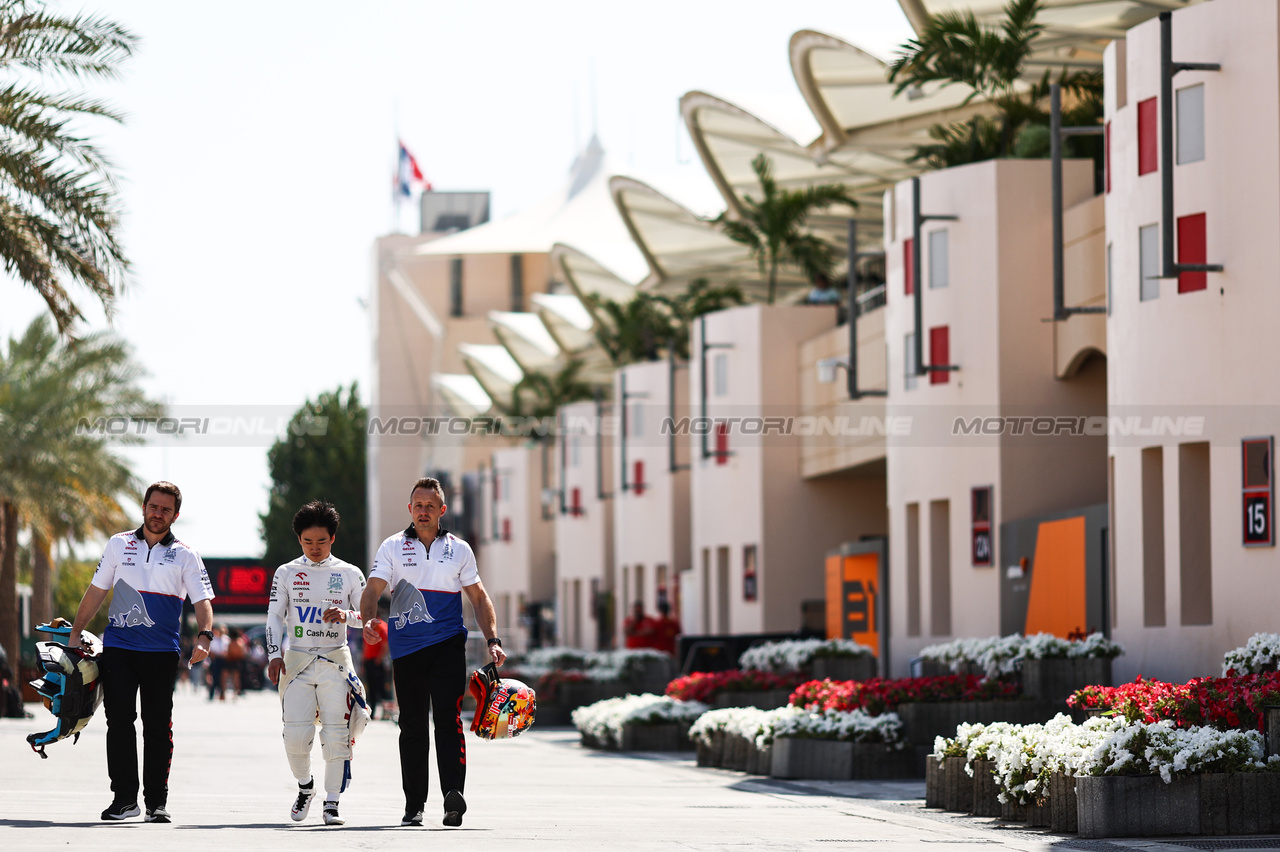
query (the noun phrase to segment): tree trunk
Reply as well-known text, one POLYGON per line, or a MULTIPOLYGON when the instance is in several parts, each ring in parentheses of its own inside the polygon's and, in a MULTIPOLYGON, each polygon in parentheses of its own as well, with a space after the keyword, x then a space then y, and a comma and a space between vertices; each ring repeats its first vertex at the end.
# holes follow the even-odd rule
POLYGON ((0 519, 3 523, 3 543, 0 547, 0 643, 8 654, 11 667, 17 675, 20 655, 17 599, 16 590, 16 568, 18 517, 17 508, 13 503, 6 501, 0 504, 0 519))
MULTIPOLYGON (((33 633, 36 626, 50 622, 53 616, 53 563, 50 544, 42 535, 32 535, 32 596, 30 629, 33 633)), ((73 613, 66 616, 74 617, 73 613)))
POLYGON ((775 300, 777 277, 777 262, 776 258, 770 264, 768 296, 768 304, 773 305, 775 300))

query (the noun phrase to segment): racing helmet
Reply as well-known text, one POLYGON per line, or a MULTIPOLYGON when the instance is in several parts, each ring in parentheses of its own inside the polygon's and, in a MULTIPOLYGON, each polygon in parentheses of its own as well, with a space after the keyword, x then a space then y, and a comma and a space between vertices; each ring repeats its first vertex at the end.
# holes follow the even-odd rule
MULTIPOLYGON (((101 649, 100 639, 87 632, 82 632, 83 647, 75 648, 53 641, 37 642, 36 647, 39 666, 44 676, 30 683, 58 721, 50 731, 30 734, 26 738, 35 753, 46 759, 45 746, 69 737, 75 742, 103 700, 98 659, 101 649)), ((49 624, 37 626, 39 631, 69 638, 72 623, 60 618, 49 624)))
POLYGON ((533 689, 519 680, 500 678, 495 664, 491 663, 472 673, 469 684, 469 691, 475 697, 477 704, 476 712, 470 728, 479 738, 490 740, 514 737, 533 725, 536 708, 536 695, 533 689))

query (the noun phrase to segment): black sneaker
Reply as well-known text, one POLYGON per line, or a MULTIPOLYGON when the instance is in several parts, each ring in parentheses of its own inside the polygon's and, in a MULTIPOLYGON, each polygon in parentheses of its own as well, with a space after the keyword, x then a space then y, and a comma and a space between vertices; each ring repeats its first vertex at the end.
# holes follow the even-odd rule
POLYGON ((171 823, 171 816, 164 806, 158 806, 155 808, 147 808, 144 821, 148 823, 161 823, 166 824, 171 823))
POLYGON ((291 809, 290 816, 293 821, 301 821, 305 819, 309 811, 310 806, 315 793, 314 783, 314 779, 306 785, 299 785, 297 798, 291 809))
POLYGON ((466 810, 466 804, 462 794, 459 790, 452 790, 445 796, 443 825, 450 827, 457 827, 462 825, 462 817, 466 810))
POLYGON ((139 806, 136 802, 132 803, 122 802, 117 801, 101 813, 101 819, 104 821, 118 821, 137 816, 141 813, 139 806))
POLYGON ((401 822, 401 826, 423 826, 424 811, 420 808, 416 810, 406 810, 401 822))
POLYGON ((345 820, 339 816, 338 803, 331 801, 325 801, 323 811, 323 820, 326 825, 341 825, 345 824, 345 820))

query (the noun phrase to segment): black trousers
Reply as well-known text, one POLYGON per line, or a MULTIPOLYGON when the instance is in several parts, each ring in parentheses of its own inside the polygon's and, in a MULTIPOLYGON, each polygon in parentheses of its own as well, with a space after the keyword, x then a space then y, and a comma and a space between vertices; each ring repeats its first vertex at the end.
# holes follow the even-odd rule
POLYGON ((102 653, 102 673, 107 731, 106 737, 108 770, 115 801, 131 803, 137 801, 139 786, 138 760, 135 725, 140 694, 144 746, 142 784, 146 808, 154 808, 167 804, 167 786, 172 754, 172 709, 179 654, 175 652, 148 652, 109 647, 102 653))
POLYGON ((442 794, 446 794, 451 790, 463 791, 465 782, 466 752, 461 716, 461 704, 466 685, 465 633, 393 660, 393 676, 399 708, 399 745, 403 788, 408 812, 422 808, 428 795, 429 781, 428 761, 429 749, 428 716, 433 717, 437 766, 442 794))
POLYGON ((366 699, 368 703, 371 718, 375 715, 378 705, 383 703, 386 686, 386 674, 383 659, 379 657, 374 659, 364 659, 362 677, 366 692, 366 699))

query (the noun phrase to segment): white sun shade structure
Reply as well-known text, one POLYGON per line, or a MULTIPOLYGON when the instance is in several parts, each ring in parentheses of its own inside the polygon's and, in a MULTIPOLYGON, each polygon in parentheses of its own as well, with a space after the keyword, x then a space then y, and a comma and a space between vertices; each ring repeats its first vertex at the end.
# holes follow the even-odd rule
POLYGON ((505 347, 523 373, 534 371, 554 371, 560 359, 561 349, 536 314, 528 312, 489 311, 488 323, 499 343, 505 347))
MULTIPOLYGON (((1103 50, 1108 42, 1122 38, 1128 29, 1165 11, 1172 11, 1196 4, 1202 0, 1044 0, 1036 21, 1046 27, 1036 42, 1026 67, 1028 77, 1039 78, 1046 69, 1101 67, 1103 50)), ((994 25, 1003 20, 1006 3, 1002 0, 899 0, 902 10, 917 33, 922 32, 933 15, 950 12, 972 12, 979 22, 994 25)))
POLYGON ((637 280, 644 274, 644 262, 617 214, 608 190, 608 171, 604 151, 595 137, 577 159, 565 184, 541 202, 503 219, 487 223, 422 245, 414 249, 413 254, 427 256, 456 255, 550 253, 557 242, 572 245, 625 277, 632 276, 637 280))
POLYGON ((569 245, 558 244, 552 250, 551 259, 552 265, 563 277, 565 281, 597 324, 610 325, 607 314, 591 308, 591 296, 625 305, 636 295, 636 284, 622 278, 589 255, 569 245))
POLYGON ((488 413, 492 406, 492 401, 481 385, 473 375, 465 374, 437 374, 434 378, 435 387, 456 417, 477 417, 488 413))
POLYGON ((497 344, 471 344, 463 343, 458 345, 458 351, 466 367, 495 405, 503 409, 510 409, 516 384, 523 378, 523 372, 506 348, 497 344))
POLYGON ((593 331, 594 323, 592 316, 577 296, 566 294, 533 294, 532 301, 535 312, 564 355, 581 361, 583 366, 579 374, 581 380, 593 385, 605 385, 611 383, 613 367, 606 352, 599 344, 593 331))
POLYGON ((662 292, 685 289, 691 281, 704 277, 715 283, 737 283, 747 294, 762 288, 758 266, 745 246, 730 239, 719 227, 641 181, 621 176, 610 178, 610 188, 620 215, 649 266, 649 273, 639 286, 643 290, 662 292))

